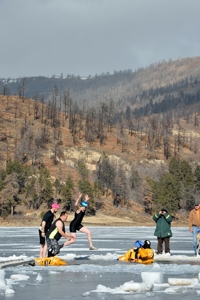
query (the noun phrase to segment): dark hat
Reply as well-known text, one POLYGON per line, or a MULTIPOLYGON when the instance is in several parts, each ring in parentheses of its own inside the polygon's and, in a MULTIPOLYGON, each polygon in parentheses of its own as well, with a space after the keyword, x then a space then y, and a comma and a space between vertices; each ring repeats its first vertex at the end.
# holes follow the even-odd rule
POLYGON ((144 249, 152 247, 151 246, 151 242, 149 240, 145 240, 144 243, 143 247, 144 249))
POLYGON ((164 208, 162 208, 161 211, 168 213, 168 211, 164 208))

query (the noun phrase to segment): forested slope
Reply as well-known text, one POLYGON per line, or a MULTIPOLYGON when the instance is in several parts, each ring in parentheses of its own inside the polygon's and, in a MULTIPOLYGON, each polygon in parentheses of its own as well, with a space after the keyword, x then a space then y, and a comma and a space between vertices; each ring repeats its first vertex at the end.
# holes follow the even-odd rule
POLYGON ((134 73, 130 71, 117 72, 113 75, 106 74, 83 80, 71 77, 67 79, 74 83, 74 90, 70 87, 53 85, 60 80, 64 82, 65 78, 45 80, 49 88, 38 78, 28 80, 24 78, 19 81, 17 96, 11 95, 12 86, 10 81, 2 81, 3 93, 0 97, 0 157, 1 161, 0 184, 0 216, 6 216, 32 209, 40 211, 56 200, 65 208, 72 210, 78 190, 90 194, 91 204, 88 213, 93 216, 99 211, 109 214, 127 215, 134 220, 139 213, 143 216, 151 214, 162 205, 167 207, 173 215, 178 217, 181 212, 187 213, 199 197, 199 174, 200 122, 199 93, 199 69, 200 59, 197 57, 155 64, 146 69, 141 69, 134 73), (31 89, 30 81, 35 81, 35 89, 40 85, 41 90, 35 91, 34 99, 27 98, 27 94, 31 89), (75 87, 80 80, 81 84, 75 87))

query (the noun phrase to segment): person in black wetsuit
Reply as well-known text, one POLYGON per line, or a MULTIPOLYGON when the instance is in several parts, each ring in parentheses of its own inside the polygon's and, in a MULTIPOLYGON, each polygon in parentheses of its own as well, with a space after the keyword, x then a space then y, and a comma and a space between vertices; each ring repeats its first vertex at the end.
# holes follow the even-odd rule
POLYGON ((72 243, 74 243, 74 237, 70 234, 65 231, 65 226, 64 222, 66 222, 68 215, 67 211, 62 211, 59 218, 55 220, 55 221, 51 226, 48 232, 47 231, 46 239, 48 251, 48 257, 54 256, 59 253, 61 248, 68 245, 72 243), (59 245, 58 242, 59 241, 62 236, 68 240, 63 244, 59 245))
POLYGON ((70 232, 74 238, 74 242, 76 239, 76 232, 77 230, 86 234, 87 234, 89 245, 89 250, 98 250, 98 248, 94 247, 92 243, 92 238, 91 231, 87 228, 81 224, 82 221, 84 217, 86 209, 88 205, 89 196, 87 195, 85 195, 85 201, 82 201, 79 205, 79 201, 81 200, 82 195, 79 191, 79 195, 75 203, 75 209, 76 207, 74 219, 70 222, 70 226, 69 227, 70 232))

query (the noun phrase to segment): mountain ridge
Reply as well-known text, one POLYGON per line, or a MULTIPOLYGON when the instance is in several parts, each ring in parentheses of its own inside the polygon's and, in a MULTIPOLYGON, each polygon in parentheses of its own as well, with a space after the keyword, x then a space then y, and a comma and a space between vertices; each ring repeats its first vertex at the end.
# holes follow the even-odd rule
POLYGON ((170 60, 167 62, 164 61, 152 64, 146 68, 142 68, 134 72, 128 70, 116 72, 112 75, 108 74, 104 74, 92 77, 82 80, 80 76, 68 75, 65 79, 63 76, 57 77, 53 76, 50 78, 43 76, 18 78, 14 83, 12 79, 0 79, 0 90, 2 90, 2 94, 8 93, 14 95, 22 94, 25 97, 41 99, 45 99, 46 102, 53 97, 53 93, 57 93, 61 98, 68 90, 73 100, 82 105, 97 107, 100 102, 113 100, 116 105, 118 110, 125 110, 129 106, 133 109, 141 107, 149 102, 148 96, 146 101, 140 99, 143 93, 155 89, 160 88, 160 97, 153 100, 154 101, 161 101, 167 92, 165 90, 161 91, 161 88, 167 88, 175 83, 179 83, 183 80, 189 80, 193 78, 200 80, 200 56, 196 57, 183 58, 175 61, 170 60))

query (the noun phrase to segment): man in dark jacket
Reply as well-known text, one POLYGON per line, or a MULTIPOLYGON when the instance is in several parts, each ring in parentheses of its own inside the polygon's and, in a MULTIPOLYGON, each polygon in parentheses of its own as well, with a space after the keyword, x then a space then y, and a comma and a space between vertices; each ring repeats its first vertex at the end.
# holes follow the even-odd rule
POLYGON ((155 213, 153 217, 153 219, 156 223, 156 228, 154 234, 157 238, 158 243, 157 246, 157 254, 162 254, 163 250, 163 241, 165 245, 165 253, 169 253, 170 255, 170 237, 172 237, 171 225, 172 217, 168 214, 167 210, 163 208, 159 213, 155 213))

